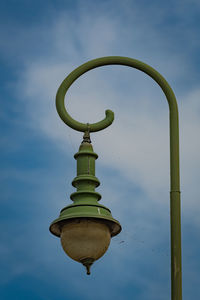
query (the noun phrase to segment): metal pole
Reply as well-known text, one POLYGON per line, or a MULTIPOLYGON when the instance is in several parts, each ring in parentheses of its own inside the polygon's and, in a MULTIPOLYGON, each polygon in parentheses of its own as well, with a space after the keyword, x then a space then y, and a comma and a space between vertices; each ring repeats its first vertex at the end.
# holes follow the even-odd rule
POLYGON ((171 235, 171 300, 182 300, 182 282, 181 259, 181 224, 180 201, 180 190, 179 167, 179 133, 178 110, 176 99, 172 89, 162 75, 150 66, 140 61, 131 58, 116 56, 110 56, 108 57, 104 57, 92 60, 80 66, 72 72, 63 81, 58 90, 56 98, 56 105, 58 113, 64 122, 73 129, 84 132, 88 130, 91 132, 95 132, 103 129, 110 125, 114 118, 114 113, 108 109, 106 112, 106 118, 99 122, 91 124, 86 124, 78 122, 72 118, 66 111, 64 103, 65 94, 74 81, 86 72, 95 68, 107 65, 123 65, 135 68, 145 73, 157 82, 163 91, 167 99, 169 106, 170 139, 170 184, 171 188, 170 195, 170 213, 171 235))

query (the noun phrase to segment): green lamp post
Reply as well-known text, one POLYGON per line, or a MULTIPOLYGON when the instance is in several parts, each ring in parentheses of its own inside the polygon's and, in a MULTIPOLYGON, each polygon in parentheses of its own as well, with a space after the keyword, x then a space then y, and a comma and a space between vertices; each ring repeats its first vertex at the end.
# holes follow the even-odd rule
POLYGON ((179 136, 178 109, 176 99, 172 89, 162 75, 148 65, 140 61, 131 58, 115 56, 110 56, 92 60, 80 66, 69 74, 64 80, 57 91, 56 100, 56 105, 57 111, 62 120, 70 127, 78 131, 84 132, 83 140, 78 152, 74 156, 77 161, 77 177, 73 180, 72 185, 78 190, 70 196, 74 203, 62 209, 59 218, 52 222, 50 226, 50 231, 55 235, 61 238, 61 243, 64 250, 71 258, 83 264, 87 270, 87 274, 90 274, 90 267, 94 261, 100 258, 106 251, 109 245, 111 237, 117 235, 121 230, 121 226, 118 221, 113 218, 109 209, 98 202, 102 196, 98 193, 94 189, 100 184, 98 180, 95 176, 95 161, 98 156, 93 151, 90 139, 90 132, 96 132, 104 129, 110 125, 114 119, 114 114, 111 110, 106 110, 106 117, 101 121, 91 124, 78 122, 71 117, 65 109, 64 100, 66 92, 76 79, 85 73, 95 68, 107 65, 125 65, 139 70, 150 76, 161 88, 165 95, 169 105, 170 141, 170 214, 171 236, 171 300, 182 300, 182 282, 181 259, 181 229, 180 196, 179 157, 179 136))

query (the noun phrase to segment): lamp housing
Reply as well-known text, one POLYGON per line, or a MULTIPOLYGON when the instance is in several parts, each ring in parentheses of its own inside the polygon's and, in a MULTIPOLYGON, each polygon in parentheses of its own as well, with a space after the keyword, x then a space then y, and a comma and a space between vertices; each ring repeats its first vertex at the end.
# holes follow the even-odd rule
POLYGON ((93 150, 90 140, 84 139, 79 148, 79 151, 73 156, 77 161, 77 175, 72 182, 72 185, 76 188, 76 192, 72 193, 70 197, 73 202, 73 204, 67 206, 62 209, 59 217, 50 224, 50 232, 56 236, 60 237, 62 246, 66 254, 73 259, 83 264, 87 270, 87 274, 90 274, 90 267, 94 261, 102 257, 108 248, 112 237, 118 234, 121 230, 121 226, 119 222, 113 218, 110 210, 97 202, 101 199, 101 195, 94 190, 100 185, 99 179, 95 177, 95 160, 99 157, 93 150))

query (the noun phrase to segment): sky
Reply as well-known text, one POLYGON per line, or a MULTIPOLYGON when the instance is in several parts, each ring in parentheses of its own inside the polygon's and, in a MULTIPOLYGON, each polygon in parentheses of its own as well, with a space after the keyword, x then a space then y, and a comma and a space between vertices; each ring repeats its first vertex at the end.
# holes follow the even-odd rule
POLYGON ((120 221, 123 231, 113 239, 107 253, 92 266, 91 275, 87 276, 82 265, 68 258, 61 247, 59 239, 49 232, 49 226, 64 206, 71 204, 70 195, 74 190, 70 183, 76 175, 76 163, 73 156, 77 151, 82 139, 82 134, 66 126, 58 116, 55 106, 55 97, 58 87, 67 75, 81 64, 95 58, 114 55, 134 58, 149 64, 164 76, 171 86, 177 98, 180 118, 180 143, 182 234, 183 300, 200 299, 200 241, 199 237, 200 223, 199 183, 200 173, 200 142, 199 138, 200 122, 200 55, 200 2, 196 0, 153 1, 141 0, 87 0, 59 1, 1 0, 0 5, 0 89, 1 166, 0 173, 1 190, 0 203, 1 242, 0 247, 0 299, 5 300, 80 300, 104 299, 127 300, 170 300, 170 246, 169 167, 169 113, 167 101, 159 86, 150 77, 139 71, 125 66, 106 66, 91 71, 79 78, 72 86, 66 96, 67 108, 72 117, 81 122, 97 122, 104 118, 104 111, 109 108, 115 112, 115 119, 112 125, 103 131, 91 134, 94 151, 100 156, 96 162, 96 175, 102 184, 97 190, 102 196, 101 203, 111 209, 113 217, 120 221))

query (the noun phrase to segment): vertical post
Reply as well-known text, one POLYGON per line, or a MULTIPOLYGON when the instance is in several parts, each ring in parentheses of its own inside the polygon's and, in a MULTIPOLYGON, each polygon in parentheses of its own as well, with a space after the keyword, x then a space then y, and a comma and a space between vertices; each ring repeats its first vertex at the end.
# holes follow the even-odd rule
POLYGON ((179 137, 178 114, 178 109, 176 106, 175 108, 171 108, 170 113, 170 177, 171 181, 170 186, 171 184, 170 199, 170 215, 171 237, 171 300, 182 300, 182 281, 181 258, 181 221, 180 192, 180 188, 179 165, 179 137))
POLYGON ((180 192, 176 191, 171 191, 170 204, 170 208, 171 230, 171 299, 174 300, 181 300, 182 298, 182 288, 181 257, 181 237, 180 226, 181 222, 180 217, 180 192))

